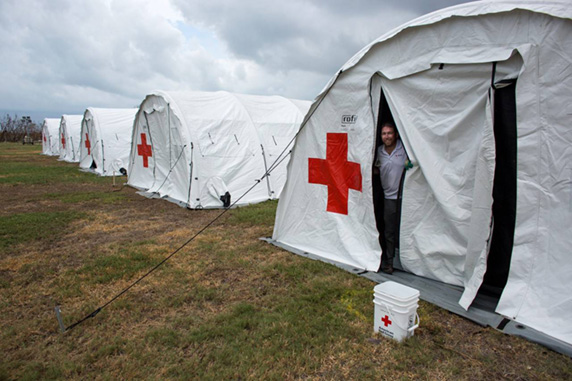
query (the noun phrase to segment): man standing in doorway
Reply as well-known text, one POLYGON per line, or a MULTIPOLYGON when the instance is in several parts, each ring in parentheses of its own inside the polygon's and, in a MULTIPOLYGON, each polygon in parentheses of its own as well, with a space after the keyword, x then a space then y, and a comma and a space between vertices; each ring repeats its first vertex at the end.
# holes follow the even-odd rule
POLYGON ((379 169, 380 177, 384 195, 384 232, 385 250, 382 254, 382 271, 389 274, 393 273, 393 260, 395 253, 395 248, 397 239, 396 235, 399 220, 398 211, 398 197, 400 182, 404 169, 407 158, 405 150, 399 137, 395 126, 391 123, 384 123, 381 130, 381 137, 383 144, 378 147, 377 152, 377 159, 375 164, 379 169))

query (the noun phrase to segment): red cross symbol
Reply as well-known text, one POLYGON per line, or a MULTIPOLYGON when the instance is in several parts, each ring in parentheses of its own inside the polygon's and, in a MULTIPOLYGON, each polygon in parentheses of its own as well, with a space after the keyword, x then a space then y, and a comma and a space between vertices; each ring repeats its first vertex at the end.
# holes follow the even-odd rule
POLYGON ((380 320, 384 323, 385 327, 387 327, 392 324, 392 322, 389 318, 388 315, 386 315, 380 320))
POLYGON ((47 142, 47 139, 45 135, 43 137, 43 141, 46 142, 47 142))
POLYGON ((61 140, 63 148, 65 149, 65 146, 66 142, 64 133, 62 133, 61 140))
POLYGON ((88 133, 85 134, 86 138, 85 143, 85 147, 86 147, 88 151, 88 155, 90 155, 90 150, 91 146, 90 141, 88 135, 88 133))
POLYGON ((326 185, 328 188, 327 211, 348 215, 348 201, 349 189, 353 189, 362 192, 362 177, 359 163, 347 161, 348 141, 347 133, 327 133, 327 140, 326 159, 309 158, 309 183, 326 185))
POLYGON ((137 144, 137 151, 138 155, 143 157, 143 165, 146 169, 148 166, 148 157, 152 157, 152 146, 148 145, 146 141, 146 135, 143 133, 141 133, 141 144, 137 144))

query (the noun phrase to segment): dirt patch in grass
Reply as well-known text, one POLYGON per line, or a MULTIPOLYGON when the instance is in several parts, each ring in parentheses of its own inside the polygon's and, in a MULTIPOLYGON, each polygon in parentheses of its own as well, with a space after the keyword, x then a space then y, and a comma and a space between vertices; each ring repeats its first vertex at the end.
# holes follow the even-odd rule
POLYGON ((13 216, 63 213, 71 219, 54 227, 51 219, 38 219, 51 234, 35 234, 30 229, 10 230, 7 234, 21 234, 22 242, 11 242, 0 256, 0 349, 4 355, 0 365, 0 379, 100 378, 269 379, 462 379, 555 380, 572 378, 572 360, 531 342, 482 327, 425 302, 420 303, 421 324, 412 339, 400 344, 373 334, 372 282, 325 264, 298 257, 260 241, 258 237, 271 235, 276 202, 271 202, 229 211, 215 224, 156 271, 94 317, 64 335, 59 332, 53 308, 60 304, 66 324, 71 324, 101 306, 176 249, 222 212, 218 210, 189 211, 165 201, 142 198, 131 188, 112 187, 110 178, 73 177, 65 166, 75 170, 76 165, 58 162, 29 149, 16 154, 19 147, 0 146, 0 174, 15 178, 4 164, 13 160, 31 176, 26 183, 0 183, 0 218, 26 221, 13 216), (33 166, 54 167, 68 176, 66 182, 44 181, 33 166))

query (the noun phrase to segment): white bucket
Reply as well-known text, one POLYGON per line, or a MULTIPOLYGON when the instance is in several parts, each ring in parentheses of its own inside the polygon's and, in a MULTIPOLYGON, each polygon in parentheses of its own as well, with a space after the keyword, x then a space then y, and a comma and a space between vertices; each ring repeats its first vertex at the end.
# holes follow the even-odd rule
POLYGON ((415 289, 392 281, 388 281, 374 287, 374 332, 378 332, 399 342, 414 335, 414 331, 419 325, 419 318, 417 311, 419 296, 419 291, 415 289))

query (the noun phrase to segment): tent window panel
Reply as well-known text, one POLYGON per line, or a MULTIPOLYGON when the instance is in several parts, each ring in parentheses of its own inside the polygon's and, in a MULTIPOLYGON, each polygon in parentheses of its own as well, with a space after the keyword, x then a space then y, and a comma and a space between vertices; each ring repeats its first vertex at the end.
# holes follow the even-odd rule
POLYGON ((184 148, 183 138, 180 132, 179 128, 180 124, 179 120, 175 117, 173 115, 169 107, 168 118, 168 122, 170 134, 169 138, 171 150, 170 155, 170 167, 174 166, 176 162, 180 157, 184 148))
MULTIPOLYGON (((261 137, 265 152, 268 157, 272 159, 277 157, 281 154, 286 154, 285 150, 287 146, 289 151, 293 146, 293 138, 295 135, 297 126, 293 123, 274 123, 270 125, 258 125, 257 129, 261 137)), ((267 164, 272 164, 272 161, 267 164)))
POLYGON ((202 156, 219 157, 243 157, 253 154, 249 144, 252 139, 249 135, 251 129, 247 121, 242 121, 198 120, 192 121, 189 122, 193 129, 199 132, 199 148, 202 156))

